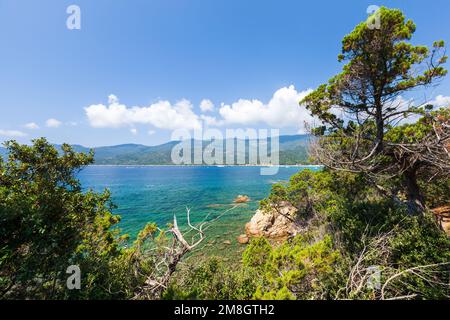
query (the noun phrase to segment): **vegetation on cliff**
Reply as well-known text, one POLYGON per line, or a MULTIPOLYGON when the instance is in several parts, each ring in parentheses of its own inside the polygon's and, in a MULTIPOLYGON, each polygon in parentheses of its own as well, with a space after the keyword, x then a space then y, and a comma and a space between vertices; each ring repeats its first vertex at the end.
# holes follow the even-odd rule
MULTIPOLYGON (((443 41, 436 41, 431 50, 424 46, 414 46, 409 42, 416 28, 413 22, 405 19, 401 11, 382 7, 368 20, 379 19, 380 28, 372 28, 364 21, 343 39, 339 61, 346 61, 343 71, 301 100, 314 115, 319 117, 323 125, 311 131, 319 137, 311 149, 313 160, 326 166, 322 172, 303 171, 293 176, 288 185, 274 184, 271 194, 261 202, 261 209, 271 215, 287 204, 297 209, 297 217, 291 221, 301 225, 303 231, 280 245, 275 245, 264 238, 254 239, 243 254, 242 270, 237 273, 254 272, 258 275, 251 284, 244 281, 238 291, 247 292, 256 287, 251 297, 257 299, 450 299, 450 240, 432 214, 432 207, 450 204, 450 150, 450 128, 449 107, 437 109, 432 104, 407 101, 400 95, 433 84, 448 73, 443 67, 446 59, 443 41)), ((222 287, 220 282, 208 290, 208 298, 218 298, 222 287)))
POLYGON ((76 153, 69 145, 63 145, 61 153, 44 139, 35 140, 31 147, 7 142, 8 160, 0 160, 0 298, 87 299, 431 299, 450 299, 450 240, 436 220, 431 209, 450 204, 450 115, 448 107, 439 109, 427 104, 414 106, 398 103, 399 94, 431 84, 446 74, 442 40, 435 42, 432 50, 408 43, 415 30, 415 24, 406 20, 400 11, 381 8, 379 12, 381 24, 380 29, 371 29, 364 21, 344 39, 340 61, 347 61, 342 72, 310 94, 303 101, 312 113, 320 118, 324 125, 313 130, 318 136, 311 158, 327 166, 320 172, 305 170, 293 176, 287 184, 275 184, 268 198, 261 201, 260 212, 282 211, 283 206, 293 206, 296 216, 288 218, 301 226, 301 232, 289 233, 280 245, 260 236, 252 239, 243 254, 241 265, 235 269, 213 257, 200 264, 179 268, 179 262, 204 239, 205 224, 192 225, 187 214, 191 242, 186 241, 175 220, 164 229, 149 222, 133 244, 115 228, 120 219, 111 213, 113 208, 108 191, 98 193, 82 190, 76 174, 82 167, 93 162, 93 154, 76 153), (66 290, 66 268, 77 264, 83 272, 82 290, 66 290), (332 110, 339 107, 352 117, 339 119, 332 110), (400 125, 392 120, 415 115, 400 125), (414 72, 424 66, 421 73, 414 72))

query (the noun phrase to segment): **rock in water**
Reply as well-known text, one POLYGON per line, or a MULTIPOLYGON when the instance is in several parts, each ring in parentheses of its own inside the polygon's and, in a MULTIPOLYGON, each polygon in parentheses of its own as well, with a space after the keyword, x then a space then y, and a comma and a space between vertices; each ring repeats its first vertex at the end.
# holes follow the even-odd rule
POLYGON ((265 211, 258 209, 255 214, 245 226, 247 237, 264 237, 275 240, 281 241, 286 239, 299 233, 300 227, 295 222, 296 214, 298 210, 288 202, 283 202, 278 204, 276 209, 272 208, 271 210, 265 211))
POLYGON ((235 198, 234 203, 245 203, 249 201, 249 197, 245 195, 239 195, 235 198))
POLYGON ((224 243, 222 244, 231 245, 231 241, 230 240, 226 240, 222 242, 224 243))
POLYGON ((247 235, 243 234, 237 237, 237 241, 241 244, 247 244, 249 241, 249 239, 247 235))

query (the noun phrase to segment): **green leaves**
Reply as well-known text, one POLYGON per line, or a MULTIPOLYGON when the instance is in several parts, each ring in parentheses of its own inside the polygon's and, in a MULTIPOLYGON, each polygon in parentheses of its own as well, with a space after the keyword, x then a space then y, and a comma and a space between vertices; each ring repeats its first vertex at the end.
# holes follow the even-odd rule
MULTIPOLYGON (((266 239, 254 239, 244 252, 244 267, 253 269, 262 275, 262 281, 255 292, 254 299, 315 299, 319 298, 344 299, 379 299, 379 291, 368 288, 363 284, 354 291, 348 291, 349 272, 357 263, 365 265, 359 270, 376 265, 381 271, 381 281, 386 281, 390 276, 411 268, 448 262, 450 258, 450 242, 445 233, 438 228, 432 216, 411 216, 406 214, 406 208, 386 197, 379 194, 373 185, 364 175, 325 170, 318 172, 305 170, 291 177, 289 184, 284 186, 283 194, 298 206, 300 213, 304 204, 309 203, 316 215, 306 222, 303 219, 304 230, 301 234, 279 245, 271 246, 266 239), (374 243, 382 243, 381 238, 386 243, 380 248, 370 249, 374 243), (364 259, 359 260, 364 252, 364 259)), ((434 269, 427 275, 431 281, 423 279, 423 274, 407 273, 391 283, 385 293, 387 297, 406 295, 413 293, 422 299, 440 299, 448 297, 449 265, 442 265, 434 269)), ((427 195, 433 194, 441 203, 449 203, 449 179, 438 184, 421 181, 426 187, 427 195)), ((396 181, 376 181, 383 189, 396 181)), ((279 187, 275 187, 273 192, 279 195, 279 187)), ((413 124, 404 128, 414 128, 413 124)))
POLYGON ((416 28, 412 21, 407 21, 400 10, 382 7, 368 19, 370 23, 376 17, 380 23, 376 28, 366 21, 359 24, 342 40, 342 53, 338 56, 339 61, 346 62, 341 73, 331 78, 327 83, 320 86, 301 101, 311 113, 322 121, 323 126, 312 132, 321 137, 313 151, 314 160, 328 167, 353 172, 359 172, 378 178, 389 175, 393 177, 401 177, 404 181, 402 187, 407 195, 411 215, 421 213, 424 207, 424 200, 417 183, 417 175, 423 175, 427 171, 430 179, 443 174, 448 168, 448 156, 447 152, 448 127, 440 126, 441 138, 434 138, 432 130, 433 123, 422 120, 413 125, 398 127, 400 121, 413 115, 429 117, 432 106, 417 107, 413 100, 406 101, 401 97, 409 91, 431 85, 446 75, 448 71, 442 66, 447 60, 444 41, 435 41, 431 49, 425 46, 414 45, 409 42, 416 28))
POLYGON ((266 238, 259 238, 253 239, 249 245, 246 249, 243 254, 243 266, 248 268, 252 268, 261 271, 263 270, 272 251, 272 247, 266 238))
POLYGON ((257 284, 259 275, 255 269, 247 268, 235 271, 217 258, 213 257, 195 266, 188 266, 186 272, 179 275, 171 284, 164 294, 162 299, 173 299, 177 300, 184 299, 229 300, 248 300, 252 298, 257 288, 257 284))
POLYGON ((332 249, 333 245, 330 237, 326 236, 321 240, 315 240, 309 233, 303 235, 299 235, 277 247, 273 247, 264 239, 254 239, 243 254, 244 268, 251 268, 262 276, 262 283, 258 288, 254 296, 255 299, 280 299, 284 300, 299 299, 310 299, 317 298, 321 291, 320 284, 325 278, 329 277, 333 270, 333 266, 339 258, 338 252, 332 249))
POLYGON ((441 66, 448 60, 444 53, 444 41, 434 41, 432 52, 425 46, 415 46, 408 42, 417 28, 411 20, 405 21, 405 17, 400 10, 382 7, 368 19, 380 18, 380 28, 370 28, 367 20, 361 23, 349 34, 342 39, 342 53, 337 57, 340 62, 347 61, 341 73, 331 78, 328 83, 320 86, 301 101, 313 115, 319 117, 330 130, 342 128, 344 124, 344 119, 339 119, 336 112, 331 112, 332 109, 339 110, 354 116, 361 115, 360 120, 369 121, 376 120, 378 125, 382 127, 379 132, 387 126, 391 117, 395 117, 397 109, 406 107, 390 103, 400 94, 418 87, 428 85, 446 75, 447 71, 441 66), (415 72, 420 69, 424 71, 420 75, 415 72), (396 110, 385 110, 392 107, 396 110))
POLYGON ((438 119, 441 124, 445 123, 450 121, 450 108, 442 108, 432 111, 434 106, 430 105, 425 105, 424 107, 415 109, 416 114, 423 114, 424 116, 414 123, 410 123, 394 127, 389 130, 386 135, 386 140, 393 143, 421 143, 427 137, 434 134, 434 124, 436 127, 436 123, 431 119, 438 119))
MULTIPOLYGON (((120 242, 127 239, 119 236, 119 229, 113 227, 120 221, 120 217, 113 215, 109 192, 97 193, 89 190, 83 193, 75 174, 85 166, 93 162, 93 154, 76 153, 69 145, 64 144, 59 152, 44 139, 36 139, 31 146, 21 145, 13 141, 5 143, 9 153, 8 161, 0 163, 0 241, 2 245, 0 249, 0 292, 6 292, 4 298, 16 298, 51 299, 68 297, 75 298, 89 297, 96 298, 123 296, 125 284, 117 285, 121 269, 116 266, 116 261, 125 259, 126 253, 120 246, 120 242), (66 268, 73 264, 79 265, 85 277, 82 282, 83 290, 69 291, 65 289, 66 268), (105 287, 118 288, 116 293, 106 293, 105 287)), ((129 280, 134 276, 128 275, 129 280)))

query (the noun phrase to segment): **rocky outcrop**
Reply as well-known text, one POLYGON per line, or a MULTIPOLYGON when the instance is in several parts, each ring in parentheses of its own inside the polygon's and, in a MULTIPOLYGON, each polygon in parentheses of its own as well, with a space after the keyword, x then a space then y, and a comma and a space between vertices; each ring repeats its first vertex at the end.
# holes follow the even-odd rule
POLYGON ((264 237, 279 241, 285 240, 290 237, 295 235, 300 232, 300 228, 296 222, 295 224, 297 208, 286 202, 282 202, 270 210, 264 210, 258 209, 255 214, 245 226, 246 233, 248 237, 264 237))
POLYGON ((443 230, 450 238, 450 206, 443 206, 438 208, 432 209, 432 210, 435 215, 438 222, 443 230))

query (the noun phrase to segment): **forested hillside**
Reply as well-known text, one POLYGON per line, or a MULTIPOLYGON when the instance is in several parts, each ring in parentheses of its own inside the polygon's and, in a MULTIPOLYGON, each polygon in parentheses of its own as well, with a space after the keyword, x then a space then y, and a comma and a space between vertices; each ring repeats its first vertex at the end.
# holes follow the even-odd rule
MULTIPOLYGON (((136 144, 126 144, 120 145, 99 147, 93 148, 94 154, 95 164, 100 165, 168 165, 173 164, 171 157, 172 148, 180 142, 172 141, 167 143, 155 146, 148 146, 136 144)), ((279 146, 280 150, 279 157, 280 164, 304 164, 308 163, 308 144, 312 138, 307 135, 295 135, 291 136, 279 136, 279 146)), ((88 153, 90 148, 78 145, 72 145, 73 149, 78 152, 88 153)), ((224 156, 227 152, 227 140, 218 142, 224 146, 224 156)), ((249 141, 246 139, 246 151, 245 156, 248 162, 249 141)), ((5 156, 7 153, 5 148, 0 147, 0 156, 5 156)), ((203 142, 203 148, 204 148, 212 142, 203 142)), ((61 150, 61 145, 54 145, 57 149, 61 150)), ((235 145, 235 159, 238 153, 235 145)), ((268 145, 270 153, 270 142, 268 145)), ((193 140, 190 144, 193 145, 193 140)))

